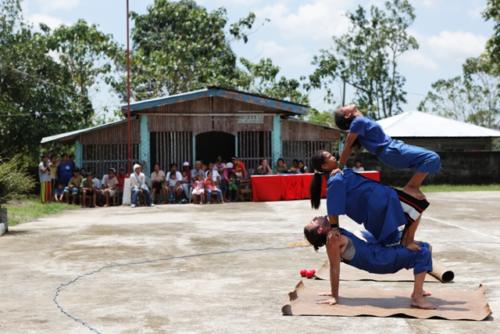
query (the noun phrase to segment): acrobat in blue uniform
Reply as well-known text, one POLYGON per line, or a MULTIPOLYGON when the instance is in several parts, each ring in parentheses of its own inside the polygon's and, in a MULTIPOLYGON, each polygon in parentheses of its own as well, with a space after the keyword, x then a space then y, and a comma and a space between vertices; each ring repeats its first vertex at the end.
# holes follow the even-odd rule
POLYGON ((343 262, 359 269, 367 271, 371 273, 382 274, 394 273, 402 269, 409 269, 413 268, 415 275, 424 272, 432 272, 432 254, 429 244, 424 242, 419 242, 420 250, 416 251, 411 250, 401 245, 396 245, 387 247, 376 243, 369 243, 360 239, 350 232, 344 229, 340 229, 341 233, 349 239, 351 243, 341 256, 343 262), (344 258, 348 255, 348 259, 344 258))
POLYGON ((386 165, 396 169, 401 169, 410 168, 422 173, 435 174, 440 170, 440 157, 435 152, 416 146, 406 144, 402 141, 393 139, 384 133, 381 127, 378 123, 367 117, 362 117, 358 116, 353 118, 352 122, 350 125, 349 132, 357 134, 360 144, 373 154, 377 155, 378 159, 386 165))
POLYGON ((329 216, 336 215, 346 215, 359 224, 363 224, 365 228, 374 236, 377 242, 383 245, 399 243, 401 238, 400 227, 404 228, 408 221, 404 213, 402 205, 397 193, 393 188, 368 179, 354 172, 350 169, 344 169, 343 173, 338 173, 328 179, 327 188, 327 211, 329 216))

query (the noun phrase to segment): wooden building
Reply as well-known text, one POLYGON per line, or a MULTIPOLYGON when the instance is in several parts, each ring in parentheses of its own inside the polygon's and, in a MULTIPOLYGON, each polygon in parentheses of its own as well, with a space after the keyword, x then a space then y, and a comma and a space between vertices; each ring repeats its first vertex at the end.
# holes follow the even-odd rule
MULTIPOLYGON (((308 106, 244 92, 216 87, 210 87, 203 89, 171 96, 136 102, 131 104, 132 121, 131 128, 133 151, 133 160, 141 162, 148 172, 156 161, 166 170, 171 163, 181 164, 185 161, 201 160, 205 162, 215 161, 216 157, 220 156, 226 161, 235 156, 241 158, 250 169, 256 168, 260 159, 267 159, 274 164, 278 158, 284 158, 289 165, 292 159, 302 159, 308 164, 311 156, 319 149, 332 150, 338 146, 339 133, 336 129, 299 120, 299 116, 307 114, 308 106)), ((127 160, 127 120, 120 121, 43 138, 41 144, 54 141, 76 144, 76 164, 101 175, 110 167, 125 167, 127 160)), ((122 110, 126 114, 127 107, 123 105, 122 110)))

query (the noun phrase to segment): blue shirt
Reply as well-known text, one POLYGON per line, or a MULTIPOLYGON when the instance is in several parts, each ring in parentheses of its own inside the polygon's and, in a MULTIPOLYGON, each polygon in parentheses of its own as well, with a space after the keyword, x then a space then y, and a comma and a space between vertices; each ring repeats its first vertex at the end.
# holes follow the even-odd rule
POLYGON ((407 223, 399 198, 395 190, 378 182, 370 180, 354 172, 350 169, 344 169, 343 173, 338 173, 334 176, 329 178, 327 185, 327 207, 328 215, 346 215, 359 224, 364 224, 366 230, 373 234, 378 243, 389 244, 399 241, 399 232, 398 227, 407 223))
POLYGON ((392 141, 391 137, 387 136, 379 124, 368 117, 363 117, 359 116, 354 118, 350 126, 349 131, 357 134, 361 145, 369 151, 375 154, 379 147, 383 147, 387 145, 392 141))
POLYGON ((69 161, 61 161, 58 167, 57 173, 58 175, 58 183, 60 183, 64 185, 67 185, 72 176, 73 172, 73 164, 72 162, 68 160, 69 161))

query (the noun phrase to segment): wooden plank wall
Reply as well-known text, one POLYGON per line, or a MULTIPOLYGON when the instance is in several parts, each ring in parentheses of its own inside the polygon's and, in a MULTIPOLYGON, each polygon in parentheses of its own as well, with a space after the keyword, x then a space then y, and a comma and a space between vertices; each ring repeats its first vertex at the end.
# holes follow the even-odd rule
MULTIPOLYGON (((128 129, 127 124, 126 122, 119 124, 114 126, 110 126, 105 128, 82 134, 80 137, 80 141, 83 145, 88 144, 127 144, 127 135, 128 129)), ((131 138, 132 144, 139 144, 140 139, 139 121, 135 119, 131 121, 131 138)))
POLYGON ((290 140, 301 141, 336 141, 340 138, 340 133, 338 130, 297 120, 291 119, 282 119, 282 125, 281 130, 282 140, 286 141, 290 140))
POLYGON ((238 121, 238 116, 183 116, 161 115, 153 115, 149 114, 149 130, 152 132, 182 132, 187 131, 192 132, 195 134, 212 131, 220 131, 235 134, 239 131, 272 131, 272 117, 271 115, 263 117, 263 124, 240 124, 238 121))

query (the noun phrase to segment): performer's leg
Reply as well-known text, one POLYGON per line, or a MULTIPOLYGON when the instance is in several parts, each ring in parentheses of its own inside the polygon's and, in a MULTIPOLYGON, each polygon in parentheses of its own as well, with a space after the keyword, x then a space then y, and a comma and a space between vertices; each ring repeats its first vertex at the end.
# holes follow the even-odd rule
POLYGON ((422 272, 415 275, 414 284, 414 289, 411 298, 411 306, 414 307, 424 309, 436 309, 436 306, 426 300, 424 293, 426 294, 423 289, 423 285, 425 280, 426 272, 422 272))
POLYGON ((412 223, 408 224, 405 228, 401 239, 401 244, 411 250, 416 251, 420 250, 420 245, 416 244, 414 240, 416 231, 420 222, 421 217, 420 217, 412 223))

